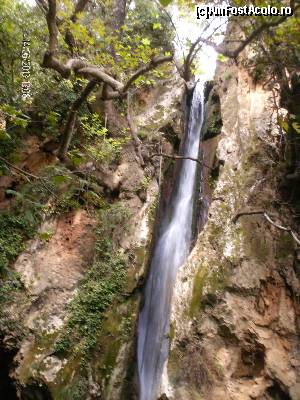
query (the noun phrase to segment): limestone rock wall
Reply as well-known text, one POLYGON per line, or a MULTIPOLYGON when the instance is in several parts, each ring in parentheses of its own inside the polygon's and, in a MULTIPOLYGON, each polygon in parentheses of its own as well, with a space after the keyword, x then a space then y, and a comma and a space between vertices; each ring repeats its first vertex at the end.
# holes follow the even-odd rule
POLYGON ((246 71, 232 63, 219 64, 216 76, 217 90, 220 97, 223 127, 217 143, 216 155, 219 166, 219 176, 211 179, 213 191, 208 221, 200 234, 187 263, 179 271, 173 298, 173 302, 170 356, 161 391, 170 399, 183 400, 243 400, 300 399, 300 387, 299 304, 300 286, 298 265, 299 249, 289 233, 280 230, 268 222, 261 214, 240 216, 235 222, 237 212, 265 210, 274 220, 285 226, 290 226, 294 220, 293 210, 282 199, 279 182, 284 179, 279 144, 282 137, 278 126, 274 94, 259 84, 254 84, 246 71))

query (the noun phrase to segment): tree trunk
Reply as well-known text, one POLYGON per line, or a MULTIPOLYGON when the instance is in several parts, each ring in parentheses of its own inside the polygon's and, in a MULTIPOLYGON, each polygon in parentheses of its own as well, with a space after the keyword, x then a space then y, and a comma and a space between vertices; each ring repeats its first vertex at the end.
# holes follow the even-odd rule
POLYGON ((58 152, 58 156, 61 161, 65 160, 72 138, 78 111, 80 107, 97 84, 97 80, 90 80, 84 89, 81 94, 75 101, 71 107, 66 125, 64 131, 62 141, 58 152))
POLYGON ((112 0, 112 11, 111 15, 110 24, 112 30, 117 31, 121 28, 125 21, 127 0, 112 0))

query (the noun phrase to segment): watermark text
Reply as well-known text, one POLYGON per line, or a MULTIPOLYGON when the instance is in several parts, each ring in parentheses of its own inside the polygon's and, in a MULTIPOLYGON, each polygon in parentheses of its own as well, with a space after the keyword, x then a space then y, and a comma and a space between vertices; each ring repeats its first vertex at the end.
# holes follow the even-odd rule
POLYGON ((239 16, 293 16, 293 11, 291 7, 279 7, 279 8, 269 5, 265 7, 259 7, 252 5, 248 5, 236 7, 232 6, 220 6, 203 5, 199 6, 196 6, 197 19, 200 19, 204 17, 207 19, 214 17, 222 17, 239 16))
POLYGON ((21 54, 21 74, 23 81, 22 79, 21 86, 21 92, 22 100, 27 100, 31 98, 31 84, 30 80, 31 70, 31 62, 30 43, 30 39, 26 31, 25 33, 24 31, 23 36, 21 54))

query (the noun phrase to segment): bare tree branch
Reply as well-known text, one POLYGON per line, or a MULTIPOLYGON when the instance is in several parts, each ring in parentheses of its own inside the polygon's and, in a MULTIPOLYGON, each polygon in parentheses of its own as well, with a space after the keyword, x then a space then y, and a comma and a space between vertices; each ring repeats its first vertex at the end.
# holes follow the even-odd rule
POLYGON ((171 56, 159 56, 155 57, 148 63, 139 68, 128 80, 125 84, 124 87, 122 91, 126 92, 128 89, 134 82, 138 77, 154 69, 159 65, 167 62, 171 62, 173 59, 173 55, 169 55, 171 56))
POLYGON ((36 2, 38 6, 46 16, 47 13, 48 11, 48 6, 46 0, 36 0, 36 2))
POLYGON ((260 215, 264 214, 265 211, 263 210, 257 210, 259 211, 255 210, 257 211, 243 211, 236 214, 232 220, 233 223, 236 223, 241 216, 248 215, 260 215))
POLYGON ((272 27, 275 27, 279 25, 285 21, 288 17, 289 16, 283 16, 276 21, 271 21, 267 23, 264 23, 257 28, 249 35, 247 39, 240 44, 232 53, 231 55, 229 51, 228 54, 223 54, 225 55, 232 58, 236 58, 245 48, 248 44, 249 44, 266 30, 272 27))
POLYGON ((56 22, 56 0, 48 0, 48 10, 46 15, 46 19, 49 33, 49 50, 50 54, 54 55, 56 53, 57 49, 57 42, 58 30, 56 22))
POLYGON ((4 158, 0 156, 0 160, 6 164, 9 168, 13 169, 19 173, 29 182, 31 182, 29 178, 35 179, 40 181, 41 183, 48 192, 56 198, 56 196, 54 192, 50 189, 47 183, 47 179, 43 177, 35 175, 24 170, 12 164, 7 160, 4 158))
POLYGON ((185 59, 185 53, 183 44, 178 33, 178 31, 170 14, 165 7, 162 7, 158 0, 155 0, 155 2, 157 6, 161 11, 162 12, 166 15, 173 28, 177 38, 177 40, 181 48, 183 59, 185 59))
POLYGON ((200 43, 208 43, 210 40, 214 35, 221 27, 224 23, 220 25, 217 26, 211 33, 208 38, 204 39, 202 38, 204 34, 211 25, 211 23, 206 25, 199 36, 191 46, 188 53, 187 57, 185 58, 181 76, 185 81, 189 81, 191 78, 191 65, 193 62, 197 54, 201 49, 200 43))
POLYGON ((5 157, 0 156, 0 160, 6 164, 9 167, 15 170, 21 174, 27 177, 29 177, 35 179, 44 179, 36 175, 30 173, 14 165, 4 158, 5 157))
POLYGON ((173 159, 177 160, 190 160, 198 163, 204 166, 209 169, 213 169, 212 168, 199 159, 191 157, 186 156, 172 155, 164 153, 155 153, 149 156, 150 158, 157 157, 161 157, 173 159))
POLYGON ((246 215, 263 215, 266 220, 272 225, 281 230, 290 233, 293 238, 296 242, 296 243, 300 245, 300 240, 296 233, 289 227, 284 227, 283 225, 279 224, 272 220, 270 216, 263 210, 260 210, 256 211, 243 211, 236 214, 232 220, 233 223, 236 223, 241 216, 246 215))

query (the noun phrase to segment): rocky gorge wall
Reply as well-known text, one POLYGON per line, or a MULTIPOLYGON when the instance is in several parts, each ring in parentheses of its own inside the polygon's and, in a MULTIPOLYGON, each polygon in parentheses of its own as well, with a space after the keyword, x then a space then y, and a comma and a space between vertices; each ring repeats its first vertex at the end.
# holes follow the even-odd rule
POLYGON ((187 262, 179 271, 173 298, 170 358, 164 375, 161 398, 181 400, 248 400, 252 399, 269 400, 300 400, 299 297, 300 293, 298 245, 289 232, 285 232, 270 223, 262 214, 266 211, 278 225, 289 226, 294 223, 295 212, 282 194, 280 189, 284 176, 284 160, 281 156, 280 143, 283 138, 277 120, 278 113, 282 112, 274 102, 274 92, 253 81, 246 70, 231 61, 219 64, 215 80, 215 88, 220 98, 223 128, 220 135, 212 139, 216 148, 216 159, 212 156, 206 161, 215 168, 218 164, 218 175, 209 179, 213 190, 208 220, 199 236, 187 262), (258 214, 248 215, 242 213, 258 210, 258 214))

